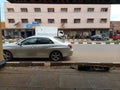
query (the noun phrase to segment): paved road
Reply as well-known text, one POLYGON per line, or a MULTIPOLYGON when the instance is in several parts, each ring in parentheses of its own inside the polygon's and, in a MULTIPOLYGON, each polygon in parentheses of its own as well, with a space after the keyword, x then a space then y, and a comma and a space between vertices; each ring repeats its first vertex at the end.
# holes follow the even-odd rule
MULTIPOLYGON (((68 58, 66 58, 61 62, 66 63, 109 63, 120 64, 120 45, 113 45, 107 44, 109 45, 99 44, 73 44, 74 52, 72 56, 68 58)), ((47 59, 16 59, 12 61, 11 62, 11 63, 15 61, 22 62, 20 61, 24 62, 22 61, 27 61, 27 64, 29 60, 31 62, 29 63, 34 62, 35 64, 35 61, 43 63, 46 62, 44 63, 53 62, 47 59)))
MULTIPOLYGON (((70 67, 64 67, 66 66, 61 67, 57 66, 55 67, 50 67, 46 65, 47 66, 41 67, 36 66, 22 67, 7 67, 0 69, 0 90, 120 90, 120 69, 114 70, 110 70, 110 72, 101 72, 79 71, 75 69, 70 69, 70 67)), ((66 62, 91 62, 89 63, 94 62, 120 62, 120 45, 102 45, 96 44, 98 45, 73 45, 75 51, 73 55, 70 59, 70 61, 63 61, 66 62)))
POLYGON ((82 45, 78 44, 74 44, 73 47, 74 49, 74 53, 72 57, 71 56, 69 60, 72 62, 88 62, 92 63, 93 61, 93 63, 97 62, 106 63, 120 63, 120 45, 109 45, 95 44, 96 45, 88 44, 80 44, 82 45))
POLYGON ((120 70, 112 70, 109 72, 92 72, 78 71, 74 69, 67 69, 69 68, 60 69, 37 67, 6 67, 0 70, 0 90, 120 90, 120 70))

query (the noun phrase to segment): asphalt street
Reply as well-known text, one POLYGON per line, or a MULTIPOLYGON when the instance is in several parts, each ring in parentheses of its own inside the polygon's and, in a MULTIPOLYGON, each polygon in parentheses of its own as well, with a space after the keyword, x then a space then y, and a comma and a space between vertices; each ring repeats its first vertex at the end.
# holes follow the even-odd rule
MULTIPOLYGON (((80 71, 77 69, 71 66, 54 66, 50 67, 48 63, 52 61, 48 61, 47 62, 45 66, 30 66, 22 67, 16 66, 18 67, 10 66, 5 66, 4 68, 0 69, 0 90, 120 90, 120 69, 112 67, 109 72, 87 71, 80 71)), ((83 45, 75 44, 73 46, 74 50, 74 54, 71 57, 64 61, 62 62, 79 62, 84 63, 82 62, 93 63, 97 62, 112 63, 120 63, 120 45, 98 45, 100 44, 92 45, 87 44, 83 45)), ((46 62, 46 61, 42 60, 44 61, 39 61, 42 62, 46 62)))
POLYGON ((103 63, 120 63, 120 45, 112 45, 96 44, 92 45, 94 44, 73 44, 74 51, 73 56, 70 57, 68 61, 73 62, 84 62, 93 63, 97 62, 100 63, 98 62, 103 63))
POLYGON ((39 67, 5 67, 0 70, 0 90, 120 90, 120 70, 118 69, 116 70, 114 69, 108 72, 101 72, 79 71, 75 69, 65 68, 57 68, 39 67))

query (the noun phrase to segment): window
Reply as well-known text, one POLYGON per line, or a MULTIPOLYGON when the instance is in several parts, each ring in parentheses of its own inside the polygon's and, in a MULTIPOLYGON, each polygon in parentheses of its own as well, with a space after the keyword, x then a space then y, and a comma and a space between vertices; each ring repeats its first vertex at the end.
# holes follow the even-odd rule
POLYGON ((48 19, 48 23, 54 23, 54 19, 48 19))
POLYGON ((107 23, 107 19, 106 18, 102 18, 100 21, 100 23, 107 23))
POLYGON ((67 19, 61 19, 61 23, 67 23, 67 19))
POLYGON ((108 8, 101 8, 101 12, 107 12, 108 10, 108 8))
POLYGON ((21 22, 24 23, 28 23, 28 19, 21 19, 21 22))
POLYGON ((41 8, 34 8, 34 11, 37 12, 41 12, 41 8))
POLYGON ((67 12, 67 8, 61 8, 61 12, 67 12))
POLYGON ((86 11, 90 12, 94 12, 94 8, 88 8, 88 10, 86 11))
POLYGON ((54 12, 54 8, 48 8, 48 12, 54 12))
POLYGON ((31 38, 26 40, 25 40, 20 44, 25 45, 32 45, 37 43, 37 38, 31 38))
POLYGON ((81 19, 74 19, 74 23, 80 23, 81 19))
POLYGON ((94 19, 87 19, 87 23, 94 23, 94 19))
POLYGON ((11 23, 15 23, 15 20, 13 19, 8 19, 8 22, 11 23))
POLYGON ((36 22, 41 23, 41 19, 35 19, 36 22))
POLYGON ((80 12, 81 10, 81 8, 74 8, 74 12, 80 12))
POLYGON ((21 8, 21 12, 28 12, 27 8, 21 8))
POLYGON ((43 38, 45 37, 41 38, 38 38, 37 43, 38 44, 54 44, 53 41, 48 38, 43 38))
POLYGON ((14 12, 14 10, 15 9, 11 8, 6 9, 9 11, 7 12, 14 12))

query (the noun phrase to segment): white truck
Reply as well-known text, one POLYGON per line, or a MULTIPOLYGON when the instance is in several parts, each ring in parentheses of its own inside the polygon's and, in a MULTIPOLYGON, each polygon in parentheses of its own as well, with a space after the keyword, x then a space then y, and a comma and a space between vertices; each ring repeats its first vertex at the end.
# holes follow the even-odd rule
POLYGON ((59 32, 58 27, 52 27, 40 26, 36 26, 35 29, 35 35, 38 36, 44 36, 57 37, 63 37, 64 35, 64 33, 61 29, 59 32))

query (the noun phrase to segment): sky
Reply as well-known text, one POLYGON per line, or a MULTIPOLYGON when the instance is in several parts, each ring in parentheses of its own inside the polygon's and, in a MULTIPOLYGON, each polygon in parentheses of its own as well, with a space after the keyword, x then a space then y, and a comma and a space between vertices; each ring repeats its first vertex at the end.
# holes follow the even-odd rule
POLYGON ((119 8, 120 10, 120 4, 113 4, 115 5, 111 5, 111 16, 110 17, 111 21, 120 21, 120 13, 119 8))
MULTIPOLYGON (((110 21, 120 21, 120 13, 119 8, 120 10, 120 4, 113 4, 115 5, 111 5, 111 10, 110 17, 110 21)), ((0 14, 1 18, 1 21, 5 21, 4 14, 4 10, 3 6, 4 8, 4 3, 3 2, 7 1, 5 0, 0 0, 0 8, 1 16, 0 14)))

